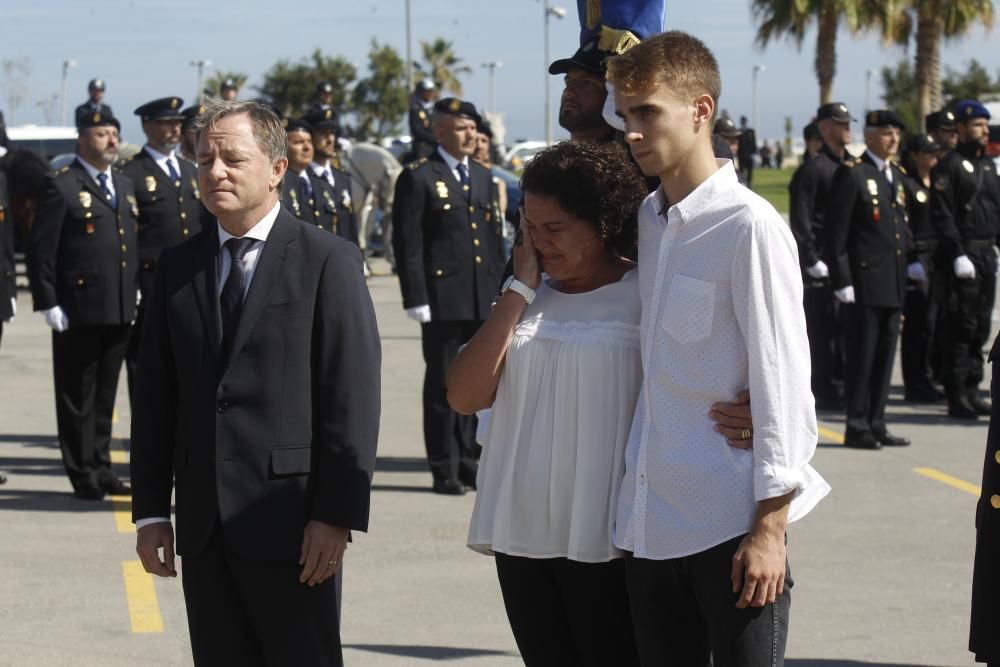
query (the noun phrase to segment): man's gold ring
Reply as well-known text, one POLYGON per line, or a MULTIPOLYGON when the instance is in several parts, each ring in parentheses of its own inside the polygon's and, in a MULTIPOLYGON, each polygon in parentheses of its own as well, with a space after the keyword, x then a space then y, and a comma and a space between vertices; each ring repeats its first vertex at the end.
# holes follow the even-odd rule
POLYGON ((752 438, 753 434, 752 429, 748 428, 740 428, 740 439, 744 440, 748 440, 752 438))

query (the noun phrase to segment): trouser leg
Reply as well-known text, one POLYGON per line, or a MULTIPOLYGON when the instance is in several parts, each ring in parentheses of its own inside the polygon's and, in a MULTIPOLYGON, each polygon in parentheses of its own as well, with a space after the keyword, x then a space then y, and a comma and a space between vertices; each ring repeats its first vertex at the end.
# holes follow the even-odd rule
POLYGON ((812 368, 811 384, 813 393, 818 402, 835 402, 837 398, 837 391, 833 382, 834 370, 834 334, 835 330, 833 298, 828 281, 810 281, 804 295, 804 302, 812 368))
POLYGON ((900 327, 900 309, 878 308, 873 310, 878 323, 870 382, 868 419, 873 431, 886 432, 885 411, 890 385, 900 327))
POLYGON ((847 410, 846 424, 848 433, 857 433, 870 431, 870 388, 878 331, 878 323, 874 309, 856 303, 847 305, 848 330, 847 335, 847 358, 845 382, 845 398, 847 410))
POLYGON ((95 431, 95 403, 99 355, 99 334, 96 327, 78 327, 62 332, 52 332, 52 349, 58 437, 64 466, 74 488, 82 484, 97 483, 94 469, 95 431))
POLYGON ((94 413, 94 456, 93 465, 98 481, 109 481, 114 478, 111 471, 110 448, 115 401, 122 364, 128 345, 130 325, 125 325, 100 327, 99 354, 97 368, 94 413))
POLYGON ((931 331, 928 326, 928 318, 930 285, 928 281, 908 281, 903 311, 903 324, 900 344, 901 350, 901 361, 904 384, 907 393, 925 390, 930 384, 927 369, 928 354, 931 331))

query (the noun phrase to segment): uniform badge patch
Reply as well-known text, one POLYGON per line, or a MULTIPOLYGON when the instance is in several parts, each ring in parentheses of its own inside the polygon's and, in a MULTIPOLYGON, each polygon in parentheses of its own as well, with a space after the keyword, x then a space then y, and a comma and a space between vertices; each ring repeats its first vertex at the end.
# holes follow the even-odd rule
POLYGON ((967 160, 963 160, 962 162, 962 166, 969 174, 974 173, 974 167, 971 162, 967 160))
POLYGON ((928 199, 927 194, 921 190, 916 193, 916 200, 922 204, 927 203, 928 199))
POLYGON ((437 191, 438 196, 443 199, 448 199, 448 191, 447 186, 444 182, 439 180, 435 182, 435 187, 437 191))
POLYGON ((92 198, 90 193, 86 191, 81 191, 79 194, 79 200, 81 205, 85 208, 91 207, 92 203, 92 198))
POLYGON ((144 181, 145 179, 145 185, 148 192, 152 192, 156 190, 156 182, 154 177, 150 175, 146 175, 144 181))
POLYGON ((872 196, 876 196, 878 193, 878 189, 876 181, 873 179, 867 179, 866 182, 867 188, 869 192, 872 196))

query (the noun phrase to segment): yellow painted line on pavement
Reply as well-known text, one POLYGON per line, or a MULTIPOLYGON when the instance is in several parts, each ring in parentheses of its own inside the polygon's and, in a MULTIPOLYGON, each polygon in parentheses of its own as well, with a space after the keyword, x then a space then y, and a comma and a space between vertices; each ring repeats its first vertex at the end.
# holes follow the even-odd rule
POLYGON ((975 496, 979 497, 982 489, 978 486, 933 468, 925 467, 914 468, 914 472, 975 496))
POLYGON ((143 568, 141 561, 122 561, 123 572, 132 631, 134 633, 163 633, 164 627, 152 575, 148 574, 143 568))
POLYGON ((114 424, 118 423, 118 416, 117 409, 113 409, 112 422, 114 424))
POLYGON ((837 444, 844 444, 844 439, 843 435, 819 424, 818 429, 819 435, 837 444))
POLYGON ((113 514, 118 533, 135 534, 135 527, 132 522, 131 501, 131 497, 127 496, 111 496, 113 514))
POLYGON ((129 453, 122 450, 114 449, 110 450, 110 459, 113 464, 129 464, 129 453))

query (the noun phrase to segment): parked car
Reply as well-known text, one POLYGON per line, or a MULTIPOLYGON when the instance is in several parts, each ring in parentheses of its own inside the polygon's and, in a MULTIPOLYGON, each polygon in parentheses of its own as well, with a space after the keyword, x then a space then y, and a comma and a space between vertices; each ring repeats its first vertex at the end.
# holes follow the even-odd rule
POLYGON ((9 150, 21 148, 30 149, 48 161, 61 154, 68 153, 75 153, 78 133, 75 127, 58 126, 21 125, 6 128, 10 142, 9 150))
POLYGON ((534 156, 538 152, 548 145, 545 141, 522 141, 515 144, 505 153, 502 167, 516 174, 523 170, 525 166, 534 156))

